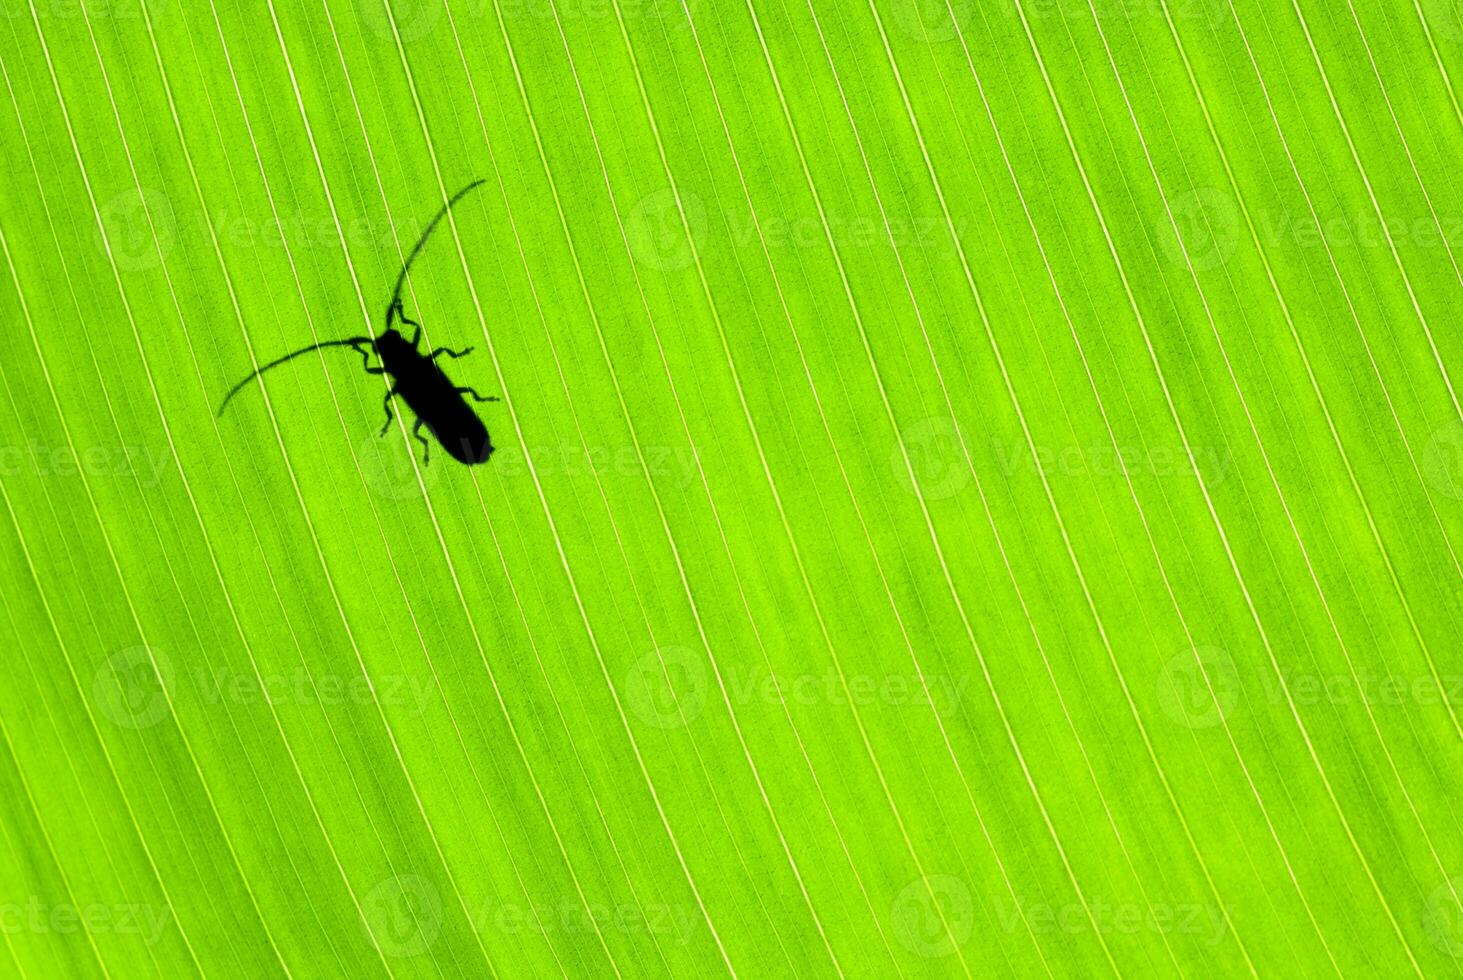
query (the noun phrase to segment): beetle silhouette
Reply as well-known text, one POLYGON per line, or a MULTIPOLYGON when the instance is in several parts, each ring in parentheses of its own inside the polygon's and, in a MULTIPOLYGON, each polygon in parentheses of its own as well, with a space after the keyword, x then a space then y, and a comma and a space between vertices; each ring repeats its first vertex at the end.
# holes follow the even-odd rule
POLYGON ((393 420, 392 399, 399 396, 416 416, 412 434, 423 446, 423 464, 430 462, 430 443, 420 433, 424 425, 451 456, 467 466, 486 462, 494 450, 486 427, 463 395, 479 403, 499 401, 497 397, 483 396, 470 387, 456 386, 437 362, 443 355, 454 359, 466 356, 473 348, 456 351, 443 347, 424 354, 419 348, 423 327, 405 315, 401 294, 408 271, 443 218, 455 204, 484 181, 479 178, 454 194, 430 221, 401 268, 386 315, 385 329, 376 338, 361 336, 318 343, 292 352, 257 369, 230 390, 217 410, 220 418, 232 399, 251 382, 266 372, 308 352, 331 347, 349 347, 361 354, 367 374, 388 376, 392 382, 383 402, 387 419, 379 434, 384 436, 393 420), (410 341, 396 327, 397 320, 415 329, 410 341), (380 368, 371 366, 370 353, 375 351, 381 362, 380 368))

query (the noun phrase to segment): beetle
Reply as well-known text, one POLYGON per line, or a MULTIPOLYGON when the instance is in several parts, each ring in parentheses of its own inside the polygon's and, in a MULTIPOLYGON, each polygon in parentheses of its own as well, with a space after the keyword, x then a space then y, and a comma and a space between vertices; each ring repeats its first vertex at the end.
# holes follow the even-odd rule
POLYGON ((487 462, 494 449, 486 428, 464 395, 479 403, 500 401, 497 397, 483 396, 470 387, 456 386, 436 361, 441 357, 460 358, 471 352, 471 347, 458 351, 443 347, 424 354, 419 348, 422 325, 406 316, 401 295, 408 271, 443 218, 456 203, 485 181, 475 180, 454 194, 430 221, 401 268, 386 315, 385 329, 376 337, 361 336, 318 343, 293 352, 256 369, 227 393, 217 412, 220 418, 232 399, 252 381, 266 372, 308 352, 331 347, 349 347, 361 354, 367 374, 388 376, 392 383, 383 400, 387 419, 379 434, 384 436, 393 420, 392 399, 399 396, 416 416, 412 434, 424 447, 423 464, 430 463, 430 444, 421 434, 422 426, 428 428, 448 454, 466 466, 487 462), (409 341, 396 327, 397 322, 415 329, 409 341), (370 362, 371 351, 379 357, 382 366, 374 368, 370 362))

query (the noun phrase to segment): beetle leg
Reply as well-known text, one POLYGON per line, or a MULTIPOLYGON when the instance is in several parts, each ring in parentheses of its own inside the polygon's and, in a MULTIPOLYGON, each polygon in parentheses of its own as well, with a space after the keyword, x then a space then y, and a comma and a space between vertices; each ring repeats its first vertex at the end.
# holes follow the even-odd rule
POLYGON ((424 446, 423 459, 423 465, 429 465, 430 443, 426 438, 421 435, 420 430, 423 424, 423 420, 418 418, 413 427, 413 435, 424 446))
POLYGON ((420 323, 407 318, 403 312, 400 316, 403 323, 412 325, 415 329, 411 342, 412 347, 418 347, 422 333, 422 328, 420 323))
POLYGON ((391 399, 398 393, 394 386, 384 395, 383 405, 386 415, 386 421, 383 425, 379 433, 380 436, 384 436, 394 419, 394 414, 391 405, 391 399))
POLYGON ((428 358, 430 360, 434 359, 444 354, 454 359, 463 357, 471 353, 474 348, 470 347, 464 349, 460 351, 453 351, 445 346, 432 351, 428 358))
POLYGON ((359 342, 351 344, 353 349, 363 357, 363 366, 367 373, 372 374, 380 374, 385 372, 381 369, 373 369, 370 365, 369 357, 370 351, 366 349, 362 346, 362 342, 359 342))
POLYGON ((497 396, 489 397, 483 396, 470 387, 458 387, 455 391, 460 394, 464 393, 469 395, 479 403, 501 401, 497 396))

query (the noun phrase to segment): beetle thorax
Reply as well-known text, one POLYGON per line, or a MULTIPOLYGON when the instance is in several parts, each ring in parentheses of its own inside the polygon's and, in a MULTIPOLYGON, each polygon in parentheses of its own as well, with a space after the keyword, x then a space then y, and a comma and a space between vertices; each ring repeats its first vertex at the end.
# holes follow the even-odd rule
POLYGON ((380 356, 386 361, 415 353, 415 346, 394 328, 389 328, 375 339, 374 343, 380 356))

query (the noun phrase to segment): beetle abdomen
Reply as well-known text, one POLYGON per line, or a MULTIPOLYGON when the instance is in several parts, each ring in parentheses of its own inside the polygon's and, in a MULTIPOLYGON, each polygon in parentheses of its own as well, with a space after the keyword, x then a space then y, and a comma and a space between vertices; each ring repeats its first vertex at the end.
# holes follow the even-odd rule
POLYGON ((443 428, 429 419, 425 423, 446 451, 461 463, 471 465, 486 462, 493 450, 487 430, 481 421, 464 405, 464 413, 467 417, 463 423, 443 428))
POLYGON ((397 390, 401 398, 449 454, 460 462, 470 465, 486 462, 493 449, 486 427, 444 373, 434 370, 427 376, 431 383, 420 383, 424 378, 409 376, 405 383, 398 381, 397 390))

